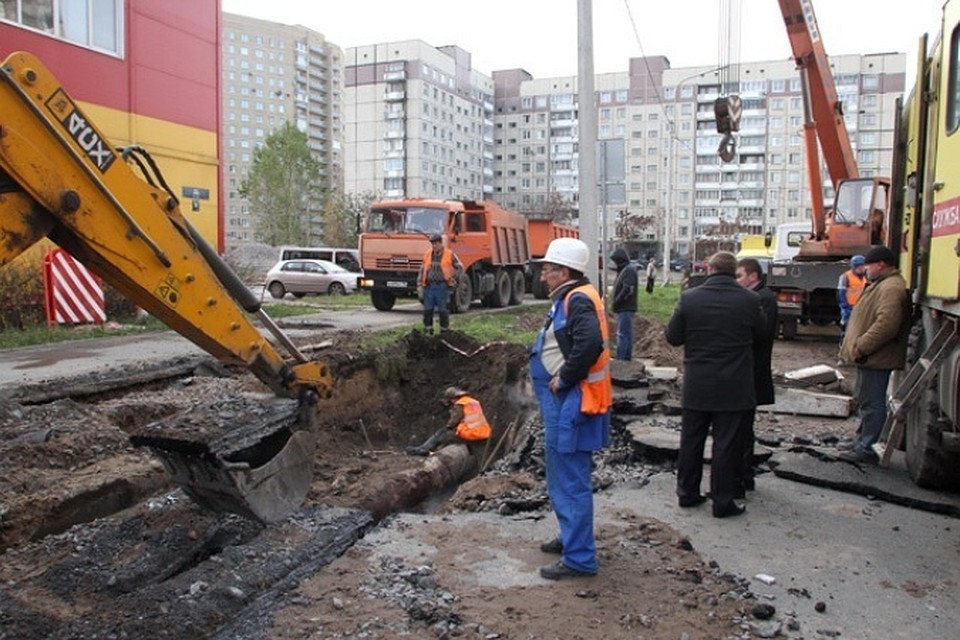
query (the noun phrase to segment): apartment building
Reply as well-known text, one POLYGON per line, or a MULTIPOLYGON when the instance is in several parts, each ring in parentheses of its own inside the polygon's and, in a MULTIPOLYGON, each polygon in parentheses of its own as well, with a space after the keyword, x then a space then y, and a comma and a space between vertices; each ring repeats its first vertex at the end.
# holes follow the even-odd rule
MULTIPOLYGON (((328 189, 343 189, 343 126, 341 113, 343 80, 342 50, 319 33, 298 25, 291 26, 224 12, 222 41, 223 175, 225 234, 227 246, 254 240, 253 213, 239 191, 243 179, 251 167, 254 151, 268 135, 288 120, 306 134, 313 156, 319 163, 328 189)), ((320 214, 322 202, 310 203, 310 211, 315 214, 311 232, 319 242, 322 236, 320 214)))
MULTIPOLYGON (((740 63, 736 79, 744 105, 735 160, 726 164, 717 156, 721 139, 715 130, 714 101, 721 93, 721 75, 717 68, 701 67, 671 69, 665 57, 631 58, 627 72, 596 75, 595 84, 599 139, 622 140, 626 156, 625 204, 608 206, 608 236, 620 240, 659 241, 669 226, 673 254, 694 255, 695 239, 731 240, 740 234, 766 232, 782 222, 809 219, 811 208, 802 143, 803 109, 798 73, 792 60, 740 63), (623 223, 632 219, 648 221, 639 228, 623 223)), ((579 142, 577 77, 535 79, 523 70, 493 71, 496 93, 494 124, 495 175, 493 197, 506 207, 533 212, 577 209, 579 142)), ((887 54, 832 56, 831 63, 843 106, 844 118, 862 175, 888 174, 892 161, 895 101, 905 88, 905 55, 887 54)), ((826 189, 825 199, 832 200, 832 189, 826 189)))
POLYGON ((348 48, 345 53, 345 83, 343 105, 344 139, 344 182, 347 193, 365 194, 378 198, 420 197, 431 198, 482 199, 493 194, 493 80, 473 69, 470 54, 457 46, 434 47, 420 40, 414 40, 348 48))

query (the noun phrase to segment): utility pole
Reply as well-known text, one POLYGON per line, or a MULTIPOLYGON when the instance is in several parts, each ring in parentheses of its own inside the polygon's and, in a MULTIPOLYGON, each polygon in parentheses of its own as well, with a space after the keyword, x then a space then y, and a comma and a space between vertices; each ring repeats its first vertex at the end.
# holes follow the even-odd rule
MULTIPOLYGON (((594 94, 592 18, 592 0, 578 0, 578 103, 579 143, 578 167, 579 195, 580 237, 587 245, 593 258, 598 256, 597 191, 596 151, 597 125, 597 113, 594 94)), ((592 258, 589 274, 591 281, 600 286, 602 269, 596 266, 604 264, 601 256, 600 262, 592 258)))

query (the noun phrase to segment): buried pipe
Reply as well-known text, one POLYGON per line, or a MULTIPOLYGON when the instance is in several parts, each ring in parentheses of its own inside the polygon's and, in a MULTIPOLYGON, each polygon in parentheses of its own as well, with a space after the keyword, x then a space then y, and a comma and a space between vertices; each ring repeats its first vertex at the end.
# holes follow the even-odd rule
POLYGON ((426 459, 423 465, 416 468, 403 471, 391 477, 379 491, 357 507, 369 511, 377 522, 395 512, 409 509, 421 503, 432 495, 459 484, 469 478, 476 468, 476 461, 465 445, 456 444, 444 447, 426 459))

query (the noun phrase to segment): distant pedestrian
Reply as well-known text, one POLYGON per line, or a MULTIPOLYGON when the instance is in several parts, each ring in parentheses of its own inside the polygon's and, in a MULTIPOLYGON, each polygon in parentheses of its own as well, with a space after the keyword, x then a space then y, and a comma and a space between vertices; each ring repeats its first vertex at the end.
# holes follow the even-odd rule
POLYGON ((707 500, 700 492, 703 468, 703 455, 706 438, 712 429, 713 445, 710 482, 714 516, 720 518, 741 515, 746 509, 735 502, 742 489, 741 471, 742 461, 741 427, 753 412, 756 405, 756 393, 753 383, 753 343, 762 336, 762 320, 758 295, 741 287, 735 281, 736 259, 730 252, 720 252, 710 257, 707 266, 707 276, 703 284, 683 292, 666 329, 667 342, 675 346, 684 345, 681 438, 677 467, 677 492, 680 507, 694 507, 707 500))
POLYGON ((854 255, 850 260, 850 269, 840 275, 837 290, 837 296, 840 312, 841 342, 854 307, 858 302, 864 291, 867 283, 865 273, 865 259, 863 255, 854 255))
POLYGON ((905 367, 907 343, 910 329, 911 308, 906 283, 896 267, 896 256, 889 248, 881 246, 870 249, 865 256, 865 275, 869 283, 852 311, 847 331, 842 342, 840 356, 842 361, 855 364, 857 368, 855 395, 859 405, 860 423, 856 436, 849 450, 841 454, 840 458, 855 462, 877 463, 878 457, 871 447, 879 440, 887 415, 887 400, 886 393, 891 371, 905 367))
POLYGON ((656 265, 654 259, 650 258, 646 268, 646 292, 651 295, 654 289, 656 277, 656 265))
POLYGON ((558 238, 551 242, 544 257, 540 277, 547 287, 553 304, 546 321, 531 349, 530 372, 533 388, 539 403, 544 430, 547 491, 561 531, 557 537, 540 545, 543 552, 561 554, 559 562, 540 568, 540 576, 551 580, 595 575, 598 570, 593 523, 592 453, 609 445, 612 391, 609 363, 607 320, 602 298, 583 273, 590 267, 589 250, 584 242, 571 238, 558 238))
POLYGON ((617 248, 610 258, 617 266, 617 276, 614 286, 612 306, 617 319, 617 330, 616 359, 628 361, 632 359, 633 339, 633 323, 637 308, 638 277, 636 268, 631 262, 624 248, 617 248))
POLYGON ((449 329, 449 312, 448 307, 451 289, 455 290, 459 275, 462 271, 462 266, 459 260, 451 250, 443 246, 443 238, 439 233, 430 238, 431 248, 425 253, 418 277, 419 286, 423 288, 423 303, 424 307, 423 322, 425 334, 433 335, 433 318, 435 308, 439 315, 440 331, 443 332, 449 329))
MULTIPOLYGON (((744 258, 737 262, 736 278, 739 285, 758 294, 763 318, 763 329, 762 336, 754 340, 753 346, 754 368, 754 382, 757 405, 769 405, 775 403, 775 395, 772 374, 772 351, 778 329, 778 313, 776 295, 765 284, 761 267, 759 261, 754 258, 744 258)), ((753 464, 755 440, 754 428, 756 411, 750 413, 742 429, 742 482, 745 490, 754 490, 756 471, 753 464)))

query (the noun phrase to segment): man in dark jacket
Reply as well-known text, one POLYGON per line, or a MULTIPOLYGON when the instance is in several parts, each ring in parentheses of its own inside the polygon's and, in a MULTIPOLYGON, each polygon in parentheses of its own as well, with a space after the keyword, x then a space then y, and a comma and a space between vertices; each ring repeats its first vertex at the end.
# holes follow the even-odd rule
POLYGON ((633 336, 633 322, 637 309, 637 295, 638 279, 636 267, 631 263, 627 254, 623 248, 617 248, 610 258, 616 265, 618 274, 614 286, 612 308, 617 318, 617 339, 615 360, 632 360, 633 336))
MULTIPOLYGON (((754 382, 757 405, 769 405, 775 402, 771 367, 772 351, 778 328, 778 315, 776 295, 765 286, 762 270, 759 262, 753 258, 744 258, 737 262, 736 278, 739 285, 758 294, 764 321, 762 338, 754 341, 753 351, 754 361, 754 382)), ((743 484, 745 490, 753 490, 755 485, 755 472, 753 461, 755 438, 754 427, 756 411, 749 416, 742 430, 743 444, 743 484)))
POLYGON ((910 329, 910 303, 905 281, 896 268, 896 256, 889 248, 881 246, 872 248, 865 255, 865 273, 869 284, 853 309, 841 347, 841 361, 857 364, 855 393, 859 406, 861 422, 851 450, 840 455, 843 459, 855 462, 876 463, 878 459, 872 447, 880 437, 887 414, 886 392, 891 371, 905 367, 907 342, 910 329))
POLYGON ((753 384, 743 384, 754 379, 753 343, 762 338, 763 330, 759 299, 756 293, 740 287, 735 280, 736 260, 732 253, 720 252, 710 258, 707 265, 707 276, 703 284, 683 292, 666 329, 666 338, 671 345, 684 346, 684 361, 681 440, 677 469, 677 493, 681 507, 692 507, 706 501, 700 493, 705 441, 712 425, 713 439, 711 482, 714 516, 719 518, 743 514, 745 508, 734 501, 741 490, 741 427, 756 407, 756 393, 753 384))

